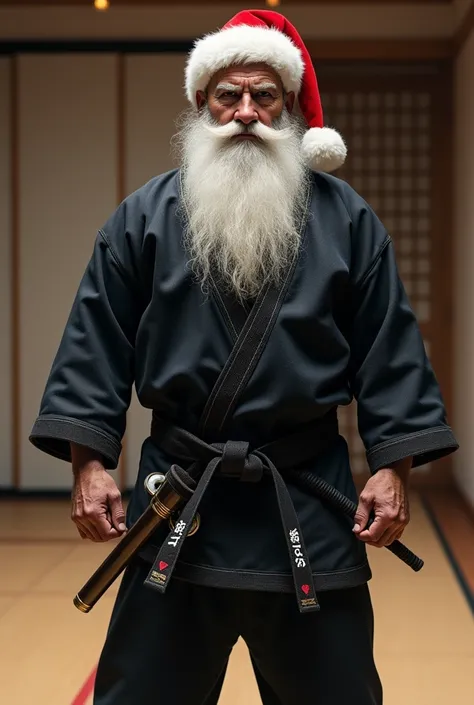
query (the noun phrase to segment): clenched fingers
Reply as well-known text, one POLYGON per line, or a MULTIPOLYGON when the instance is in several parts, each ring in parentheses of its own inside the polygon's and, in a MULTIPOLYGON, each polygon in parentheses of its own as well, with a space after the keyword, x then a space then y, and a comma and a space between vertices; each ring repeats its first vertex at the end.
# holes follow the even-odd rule
POLYGON ((374 500, 374 495, 364 489, 359 498, 359 502, 354 519, 354 526, 353 530, 356 535, 360 535, 362 531, 366 528, 368 522, 373 508, 374 500))
POLYGON ((119 536, 121 532, 117 531, 107 519, 105 515, 99 512, 95 513, 91 512, 84 516, 73 517, 79 531, 85 533, 90 540, 97 542, 101 542, 110 540, 119 536))
POLYGON ((120 491, 116 490, 117 491, 111 491, 108 498, 109 502, 110 510, 107 515, 111 525, 120 534, 126 530, 125 519, 125 514, 122 503, 120 491))
POLYGON ((400 511, 392 507, 386 507, 376 512, 375 519, 369 528, 359 533, 359 538, 363 541, 375 547, 382 547, 390 544, 397 538, 401 536, 408 522, 408 518, 406 512, 400 508, 400 511))
POLYGON ((119 537, 125 530, 125 516, 122 505, 121 495, 114 481, 105 470, 91 466, 90 470, 86 470, 76 473, 72 497, 72 519, 76 526, 81 537, 97 542, 102 542, 119 537))
POLYGON ((388 545, 401 536, 409 520, 408 499, 407 495, 406 484, 397 473, 390 469, 386 469, 378 472, 369 479, 360 496, 354 523, 354 532, 359 539, 373 546, 380 547, 388 545), (369 516, 374 517, 372 524, 368 520, 369 516))

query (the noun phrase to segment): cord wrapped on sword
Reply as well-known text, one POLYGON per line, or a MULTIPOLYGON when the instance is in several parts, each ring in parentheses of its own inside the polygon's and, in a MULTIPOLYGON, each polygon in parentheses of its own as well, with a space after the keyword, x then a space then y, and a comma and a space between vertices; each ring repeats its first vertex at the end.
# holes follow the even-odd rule
MULTIPOLYGON (((88 613, 137 554, 158 527, 164 522, 168 522, 173 529, 180 511, 193 494, 196 486, 192 479, 192 473, 183 471, 178 465, 173 465, 165 476, 158 473, 149 474, 144 484, 151 497, 150 505, 122 538, 77 594, 74 599, 74 604, 81 612, 88 613)), ((288 472, 288 479, 326 502, 336 510, 353 519, 356 513, 357 505, 324 480, 309 471, 288 472)), ((385 547, 415 572, 420 571, 424 564, 423 560, 417 556, 399 540, 385 547)), ((200 518, 197 514, 187 535, 191 537, 199 528, 200 518)), ((368 527, 374 521, 373 515, 369 520, 368 527)))

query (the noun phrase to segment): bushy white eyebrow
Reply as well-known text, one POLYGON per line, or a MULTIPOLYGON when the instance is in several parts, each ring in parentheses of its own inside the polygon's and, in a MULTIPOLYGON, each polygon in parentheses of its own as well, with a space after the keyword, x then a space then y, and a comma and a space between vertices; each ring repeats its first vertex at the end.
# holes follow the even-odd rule
MULTIPOLYGON (((218 84, 215 90, 218 91, 230 91, 238 93, 242 93, 242 87, 229 83, 222 82, 218 84)), ((276 84, 272 82, 264 82, 253 86, 253 89, 258 91, 263 90, 277 90, 276 84)))
POLYGON ((240 92, 242 91, 241 87, 230 83, 219 83, 216 88, 216 92, 222 90, 227 91, 240 92))
POLYGON ((254 86, 255 90, 278 90, 277 86, 275 83, 271 82, 264 82, 254 86))

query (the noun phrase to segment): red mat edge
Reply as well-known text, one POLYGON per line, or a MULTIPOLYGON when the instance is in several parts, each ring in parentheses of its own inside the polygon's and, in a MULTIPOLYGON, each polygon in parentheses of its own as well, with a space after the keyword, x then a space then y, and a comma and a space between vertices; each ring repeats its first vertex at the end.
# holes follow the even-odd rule
POLYGON ((94 686, 97 668, 97 666, 95 666, 89 675, 87 679, 73 700, 71 705, 84 705, 91 694, 92 694, 94 686))

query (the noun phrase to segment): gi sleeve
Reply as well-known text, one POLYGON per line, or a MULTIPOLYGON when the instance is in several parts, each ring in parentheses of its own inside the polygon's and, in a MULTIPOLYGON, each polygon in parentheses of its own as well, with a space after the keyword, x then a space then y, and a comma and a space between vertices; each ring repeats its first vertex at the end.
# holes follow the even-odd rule
POLYGON ((117 466, 126 425, 126 413, 130 404, 132 387, 134 380, 134 344, 137 327, 141 316, 141 300, 135 289, 135 278, 131 257, 126 261, 127 253, 130 249, 125 236, 121 237, 121 218, 116 216, 108 222, 110 231, 100 230, 97 236, 91 257, 78 289, 44 392, 39 413, 30 435, 30 441, 39 449, 57 458, 71 462, 70 441, 100 452, 106 468, 113 469, 117 466))
POLYGON ((451 429, 447 424, 444 404, 434 372, 426 353, 420 329, 399 275, 392 240, 371 210, 366 210, 359 224, 358 238, 366 238, 368 242, 361 245, 361 250, 370 255, 354 287, 355 293, 352 317, 350 379, 353 394, 357 402, 358 429, 366 450, 369 467, 372 473, 394 462, 413 456, 413 468, 434 461, 456 450, 458 445, 451 429))

